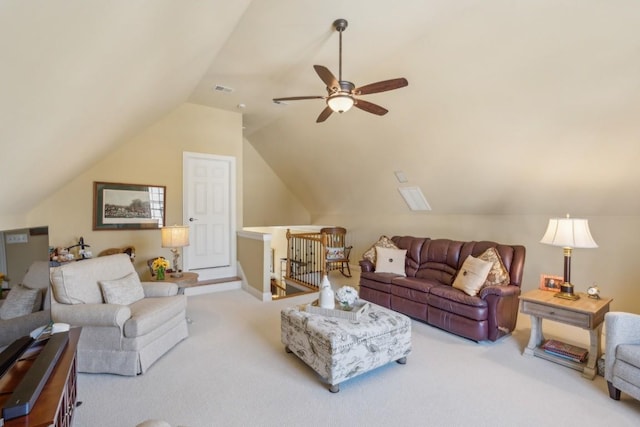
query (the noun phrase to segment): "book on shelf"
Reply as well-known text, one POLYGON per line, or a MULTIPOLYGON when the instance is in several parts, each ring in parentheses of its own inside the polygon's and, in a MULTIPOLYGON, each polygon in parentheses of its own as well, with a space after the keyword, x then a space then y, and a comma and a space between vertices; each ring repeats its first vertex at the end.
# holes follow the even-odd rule
POLYGON ((585 360, 581 360, 575 357, 560 353, 545 349, 544 352, 548 354, 554 355, 554 356, 569 360, 578 363, 583 363, 586 359, 585 360))
POLYGON ((578 362, 585 362, 588 356, 588 352, 586 349, 569 344, 560 341, 554 340, 546 340, 541 347, 545 352, 571 360, 578 362))

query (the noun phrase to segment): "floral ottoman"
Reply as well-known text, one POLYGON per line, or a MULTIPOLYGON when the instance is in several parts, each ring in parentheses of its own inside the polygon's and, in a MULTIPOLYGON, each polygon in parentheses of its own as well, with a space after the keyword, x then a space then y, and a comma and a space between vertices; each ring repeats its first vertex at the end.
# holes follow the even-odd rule
POLYGON ((407 316, 370 303, 368 308, 356 321, 306 312, 304 306, 284 308, 281 312, 281 340, 287 351, 294 353, 321 376, 330 385, 329 390, 335 393, 339 391, 339 384, 344 381, 393 361, 404 364, 407 356, 411 351, 411 321, 407 316))

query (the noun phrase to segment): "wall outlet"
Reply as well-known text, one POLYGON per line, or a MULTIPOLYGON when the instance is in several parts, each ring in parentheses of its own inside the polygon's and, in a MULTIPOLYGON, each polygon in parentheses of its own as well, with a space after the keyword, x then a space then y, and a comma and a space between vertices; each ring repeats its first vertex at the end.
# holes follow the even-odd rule
POLYGON ((7 244, 26 243, 28 243, 28 236, 25 232, 21 234, 8 234, 5 239, 7 244))

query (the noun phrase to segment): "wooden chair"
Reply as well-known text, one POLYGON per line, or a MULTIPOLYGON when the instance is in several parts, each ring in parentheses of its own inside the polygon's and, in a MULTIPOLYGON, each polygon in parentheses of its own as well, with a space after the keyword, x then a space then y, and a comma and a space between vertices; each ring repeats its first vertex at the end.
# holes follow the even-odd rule
POLYGON ((326 235, 326 240, 325 255, 327 272, 334 270, 339 270, 346 277, 351 277, 349 261, 350 252, 353 246, 346 246, 345 243, 346 229, 342 227, 325 227, 320 230, 321 234, 326 235))

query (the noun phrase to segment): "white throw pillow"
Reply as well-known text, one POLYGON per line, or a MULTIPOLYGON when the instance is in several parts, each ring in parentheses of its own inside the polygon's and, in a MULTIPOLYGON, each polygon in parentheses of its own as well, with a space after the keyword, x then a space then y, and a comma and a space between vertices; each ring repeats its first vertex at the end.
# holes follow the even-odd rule
POLYGON ((398 248, 391 239, 383 235, 379 239, 376 243, 369 248, 363 255, 363 260, 369 260, 371 263, 376 264, 376 248, 379 247, 398 249, 398 248))
POLYGON ((18 286, 12 287, 6 299, 0 308, 0 319, 5 320, 26 315, 39 310, 42 303, 42 291, 39 289, 32 289, 20 284, 18 286))
POLYGON ((138 276, 136 273, 133 272, 119 279, 99 281, 105 303, 110 304, 128 305, 144 298, 144 292, 138 276))
POLYGON ((459 289, 471 296, 476 296, 478 292, 484 284, 490 271, 493 266, 493 262, 486 261, 473 257, 470 254, 465 260, 456 277, 452 286, 455 288, 459 289))
POLYGON ((405 267, 406 249, 396 249, 380 247, 376 247, 376 267, 375 271, 378 273, 392 273, 404 276, 406 276, 405 267))

